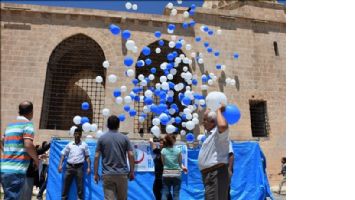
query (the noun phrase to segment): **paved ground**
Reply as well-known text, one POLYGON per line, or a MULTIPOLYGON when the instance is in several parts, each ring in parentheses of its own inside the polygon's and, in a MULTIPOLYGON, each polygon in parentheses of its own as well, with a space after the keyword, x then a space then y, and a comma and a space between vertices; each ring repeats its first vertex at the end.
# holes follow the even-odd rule
POLYGON ((273 192, 275 200, 286 200, 286 195, 287 194, 283 193, 281 195, 274 193, 273 192))

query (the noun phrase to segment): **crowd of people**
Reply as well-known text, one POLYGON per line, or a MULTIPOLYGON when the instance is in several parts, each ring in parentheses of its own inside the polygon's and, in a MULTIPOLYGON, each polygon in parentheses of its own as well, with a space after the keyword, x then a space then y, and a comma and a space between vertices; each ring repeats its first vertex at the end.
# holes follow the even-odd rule
MULTIPOLYGON (((36 199, 41 199, 47 183, 48 159, 48 151, 51 143, 43 142, 41 146, 34 147, 34 126, 31 120, 33 116, 33 103, 24 100, 19 106, 19 115, 15 121, 7 126, 3 139, 1 165, 1 182, 4 192, 4 200, 23 199, 21 200, 31 199, 34 184, 40 189, 36 199), (37 171, 41 167, 41 173, 37 171)), ((223 116, 224 108, 223 104, 216 112, 208 110, 204 113, 203 120, 206 138, 200 150, 198 158, 198 165, 200 169, 205 190, 204 196, 206 200, 223 199, 230 199, 230 183, 233 171, 234 155, 228 132, 228 124, 223 116)), ((128 181, 134 180, 134 156, 132 146, 128 137, 119 132, 120 120, 112 114, 107 121, 108 131, 98 139, 95 154, 93 175, 96 183, 102 180, 105 199, 127 199, 128 181), (98 169, 100 157, 101 159, 102 171, 100 177, 98 169), (128 166, 127 157, 129 161, 128 166)), ((184 166, 180 149, 175 146, 176 139, 173 134, 166 134, 164 138, 158 138, 159 146, 155 144, 153 139, 149 140, 155 156, 154 160, 155 168, 155 180, 153 186, 154 197, 158 200, 178 200, 182 173, 188 173, 188 169, 184 166)), ((90 152, 87 144, 81 140, 82 134, 82 129, 79 125, 74 131, 74 141, 69 142, 61 152, 61 157, 58 167, 58 172, 62 174, 65 157, 66 164, 61 196, 63 200, 68 198, 71 183, 75 179, 77 190, 77 199, 83 199, 83 173, 91 174, 90 152)), ((281 173, 285 176, 285 166, 286 160, 282 159, 283 168, 281 173)))

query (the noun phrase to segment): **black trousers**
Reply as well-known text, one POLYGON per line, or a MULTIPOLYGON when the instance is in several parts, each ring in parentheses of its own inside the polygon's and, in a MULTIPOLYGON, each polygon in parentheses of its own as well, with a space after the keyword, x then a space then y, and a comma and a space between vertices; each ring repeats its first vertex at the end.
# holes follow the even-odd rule
MULTIPOLYGON (((153 186, 153 192, 156 200, 161 200, 162 198, 162 191, 163 185, 162 176, 156 176, 155 179, 153 186)), ((169 193, 168 198, 168 200, 172 200, 172 197, 169 193)))
POLYGON ((68 198, 70 187, 72 182, 74 178, 76 178, 77 190, 77 199, 82 200, 83 198, 83 165, 76 167, 69 165, 67 165, 67 169, 65 175, 63 188, 62 193, 62 200, 67 200, 68 198))

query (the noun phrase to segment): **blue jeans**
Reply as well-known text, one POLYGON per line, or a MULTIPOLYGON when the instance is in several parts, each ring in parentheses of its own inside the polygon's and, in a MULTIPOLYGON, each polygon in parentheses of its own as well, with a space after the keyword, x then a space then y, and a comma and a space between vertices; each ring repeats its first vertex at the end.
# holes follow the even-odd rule
POLYGON ((20 193, 24 184, 25 180, 25 174, 1 174, 1 181, 4 192, 4 200, 16 200, 20 199, 20 193))
POLYGON ((167 200, 169 195, 172 187, 173 190, 173 195, 172 193, 173 200, 177 200, 179 199, 179 195, 181 182, 181 177, 163 177, 163 183, 162 196, 162 200, 167 200))

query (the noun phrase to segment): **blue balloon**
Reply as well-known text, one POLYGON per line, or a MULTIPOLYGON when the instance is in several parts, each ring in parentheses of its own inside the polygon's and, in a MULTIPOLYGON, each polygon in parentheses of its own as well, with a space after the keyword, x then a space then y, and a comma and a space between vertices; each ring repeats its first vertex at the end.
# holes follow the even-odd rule
POLYGON ((148 65, 150 65, 152 62, 152 60, 148 58, 145 60, 145 64, 148 65))
POLYGON ((180 49, 182 48, 182 43, 181 42, 177 42, 175 46, 175 48, 180 49))
POLYGON ((170 105, 170 108, 172 108, 176 110, 178 108, 177 104, 174 103, 170 105))
POLYGON ((186 96, 182 99, 182 101, 184 104, 185 105, 190 105, 191 101, 191 99, 186 96))
POLYGON ((203 74, 201 77, 203 83, 206 83, 208 81, 208 77, 207 76, 203 74))
POLYGON ((131 57, 128 56, 124 58, 124 65, 128 67, 132 65, 134 61, 132 57, 131 57))
POLYGON ((125 120, 125 115, 124 114, 120 114, 118 117, 119 121, 121 121, 121 122, 125 120))
POLYGON ((160 89, 156 89, 155 91, 154 89, 154 95, 159 96, 160 94, 161 89, 160 91, 160 89))
POLYGON ((171 53, 170 52, 167 56, 168 61, 172 61, 174 59, 174 55, 171 53))
POLYGON ((155 104, 152 104, 150 108, 150 110, 154 113, 158 113, 159 111, 158 105, 157 107, 155 104))
POLYGON ((90 107, 89 103, 87 102, 83 102, 81 106, 82 110, 88 110, 90 107))
POLYGON ((168 97, 167 100, 170 104, 171 103, 174 101, 174 98, 172 97, 168 97))
POLYGON ((216 69, 220 70, 222 67, 222 65, 218 64, 216 65, 216 69))
POLYGON ((124 30, 122 33, 122 37, 127 40, 128 39, 130 38, 131 34, 129 30, 124 30))
POLYGON ((171 63, 168 63, 166 67, 167 70, 169 70, 173 68, 175 66, 171 63))
POLYGON ((174 57, 177 57, 178 55, 177 51, 173 51, 172 54, 173 52, 174 57))
POLYGON ((168 106, 166 104, 162 103, 160 104, 158 105, 160 106, 158 106, 161 112, 163 112, 167 110, 168 108, 168 106))
POLYGON ((237 59, 239 58, 239 54, 235 52, 233 56, 236 60, 237 59))
POLYGON ((124 108, 124 109, 127 113, 130 109, 130 106, 129 105, 125 105, 124 108))
POLYGON ((175 25, 173 24, 169 24, 168 27, 169 30, 175 30, 175 25))
POLYGON ((166 104, 166 100, 164 99, 160 99, 159 103, 162 104, 166 104))
POLYGON ((200 42, 201 41, 201 37, 196 37, 195 40, 196 42, 200 42))
POLYGON ((168 70, 164 70, 164 75, 167 76, 170 72, 168 70))
POLYGON ((191 4, 190 8, 193 9, 197 8, 196 7, 196 5, 195 4, 191 4))
POLYGON ((186 118, 186 114, 182 114, 181 116, 182 120, 186 121, 184 120, 188 119, 186 118))
POLYGON ((150 97, 145 97, 144 102, 146 105, 151 105, 153 103, 153 99, 150 97))
POLYGON ((151 73, 155 74, 156 72, 156 67, 155 69, 154 67, 150 69, 151 73))
POLYGON ((83 124, 89 122, 89 118, 87 117, 82 117, 81 120, 81 124, 83 124))
POLYGON ((238 122, 241 116, 240 110, 239 110, 237 106, 230 104, 231 105, 227 105, 225 109, 225 112, 223 112, 223 115, 226 120, 228 123, 228 124, 232 125, 238 122))
POLYGON ((164 46, 164 41, 163 40, 159 40, 158 44, 160 45, 158 46, 164 46))
POLYGON ((192 84, 196 86, 198 84, 198 80, 194 79, 192 80, 192 84))
POLYGON ((206 26, 204 26, 203 30, 204 32, 208 32, 209 30, 210 29, 206 26))
POLYGON ((220 54, 220 52, 219 51, 215 51, 214 54, 214 56, 218 57, 220 54))
POLYGON ((182 121, 180 117, 175 117, 175 122, 176 124, 180 124, 181 122, 182 121))
POLYGON ((133 79, 132 82, 135 86, 136 85, 140 82, 136 79, 133 79))
POLYGON ((206 136, 204 134, 201 138, 201 142, 203 143, 206 139, 206 136))
POLYGON ((160 117, 160 120, 161 124, 166 125, 169 121, 170 120, 168 116, 166 115, 167 116, 163 115, 165 116, 160 117))
POLYGON ((121 91, 119 89, 115 89, 113 93, 113 96, 116 97, 121 96, 121 91))
POLYGON ((134 97, 134 101, 139 102, 140 100, 140 95, 139 97, 138 95, 134 97))
POLYGON ((131 90, 135 93, 138 93, 142 91, 142 88, 138 87, 135 87, 131 90))
POLYGON ((188 23, 187 22, 183 22, 182 27, 185 29, 189 28, 188 27, 188 23))
POLYGON ((159 96, 161 99, 165 99, 166 97, 166 93, 163 89, 161 92, 160 90, 159 96))
POLYGON ((214 50, 210 47, 207 48, 208 53, 214 52, 212 51, 214 50))
POLYGON ((146 46, 144 48, 143 46, 142 53, 146 56, 148 56, 151 52, 150 48, 146 46))
POLYGON ((209 45, 208 41, 207 43, 206 41, 204 44, 205 47, 208 47, 209 45))
POLYGON ((129 111, 129 115, 132 117, 136 115, 137 113, 135 109, 133 109, 129 111))
POLYGON ((188 133, 185 138, 188 143, 190 143, 194 142, 195 138, 195 137, 192 133, 188 133))
POLYGON ((174 89, 175 84, 172 82, 168 82, 169 86, 170 89, 174 89))
POLYGON ((196 22, 193 20, 192 21, 191 20, 189 24, 191 27, 195 26, 196 22))
POLYGON ((192 16, 195 14, 195 9, 191 9, 189 12, 189 15, 192 16))
POLYGON ((143 60, 138 60, 136 64, 138 68, 139 67, 143 67, 145 63, 144 62, 143 60))
POLYGON ((154 34, 156 38, 160 38, 161 36, 161 32, 160 31, 156 31, 154 34))
POLYGON ((213 30, 209 30, 208 33, 208 35, 212 36, 214 34, 213 30))
POLYGON ((113 24, 112 23, 109 27, 110 30, 113 35, 118 35, 119 34, 121 30, 120 27, 113 24))

